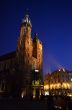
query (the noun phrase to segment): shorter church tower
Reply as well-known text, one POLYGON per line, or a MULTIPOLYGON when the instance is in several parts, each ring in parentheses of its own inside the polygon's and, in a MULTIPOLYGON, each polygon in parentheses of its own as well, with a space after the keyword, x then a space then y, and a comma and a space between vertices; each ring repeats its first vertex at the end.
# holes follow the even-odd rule
POLYGON ((33 79, 32 83, 33 87, 33 97, 40 97, 41 93, 42 95, 43 89, 43 81, 42 76, 43 78, 42 73, 42 43, 38 38, 38 34, 36 33, 33 40, 33 79))
POLYGON ((29 91, 31 83, 31 78, 32 64, 32 55, 33 47, 31 35, 32 26, 29 16, 30 15, 26 15, 24 19, 22 20, 20 32, 20 36, 18 40, 17 49, 17 58, 19 71, 21 71, 21 78, 22 76, 21 81, 22 79, 21 84, 22 82, 21 86, 22 84, 22 91, 25 90, 26 95, 29 94, 29 91))
POLYGON ((38 34, 36 33, 33 40, 33 57, 37 59, 37 63, 36 61, 37 64, 36 69, 41 70, 42 68, 42 43, 38 38, 38 34))

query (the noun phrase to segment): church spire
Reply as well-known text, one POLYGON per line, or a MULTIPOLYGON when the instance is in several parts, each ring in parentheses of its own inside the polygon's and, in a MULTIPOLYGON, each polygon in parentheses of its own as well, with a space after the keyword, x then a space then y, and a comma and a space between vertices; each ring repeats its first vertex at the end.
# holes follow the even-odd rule
POLYGON ((28 14, 26 14, 24 18, 22 20, 21 27, 20 36, 26 35, 27 36, 31 37, 31 33, 32 27, 31 21, 28 14))
POLYGON ((26 25, 24 26, 28 26, 32 27, 31 21, 28 14, 26 14, 22 21, 22 24, 26 25))
POLYGON ((39 34, 35 33, 33 41, 36 42, 38 41, 38 35, 39 34))

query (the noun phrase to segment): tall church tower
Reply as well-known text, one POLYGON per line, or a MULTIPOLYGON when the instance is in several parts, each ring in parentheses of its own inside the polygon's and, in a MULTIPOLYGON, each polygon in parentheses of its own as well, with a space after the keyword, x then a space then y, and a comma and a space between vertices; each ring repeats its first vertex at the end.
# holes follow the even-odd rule
POLYGON ((26 15, 24 19, 22 21, 20 32, 20 36, 18 40, 17 51, 17 56, 19 67, 20 72, 21 70, 22 78, 22 88, 24 88, 25 90, 27 95, 28 94, 30 93, 27 93, 28 92, 30 92, 26 89, 29 89, 29 88, 31 84, 31 78, 32 64, 32 55, 33 47, 31 35, 32 26, 31 22, 29 18, 29 15, 26 15))

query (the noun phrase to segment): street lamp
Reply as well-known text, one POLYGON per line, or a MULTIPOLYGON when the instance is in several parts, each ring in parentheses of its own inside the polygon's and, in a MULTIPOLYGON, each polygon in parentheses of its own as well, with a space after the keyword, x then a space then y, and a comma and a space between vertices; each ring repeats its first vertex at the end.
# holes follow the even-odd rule
POLYGON ((39 70, 35 69, 35 72, 39 72, 39 70))

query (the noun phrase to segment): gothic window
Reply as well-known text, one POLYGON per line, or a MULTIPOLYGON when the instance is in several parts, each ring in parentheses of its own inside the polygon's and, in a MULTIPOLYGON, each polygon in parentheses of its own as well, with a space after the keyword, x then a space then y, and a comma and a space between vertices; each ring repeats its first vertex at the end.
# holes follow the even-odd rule
POLYGON ((27 42, 29 45, 29 40, 27 42))
POLYGON ((29 58, 28 60, 28 65, 29 63, 29 58))

